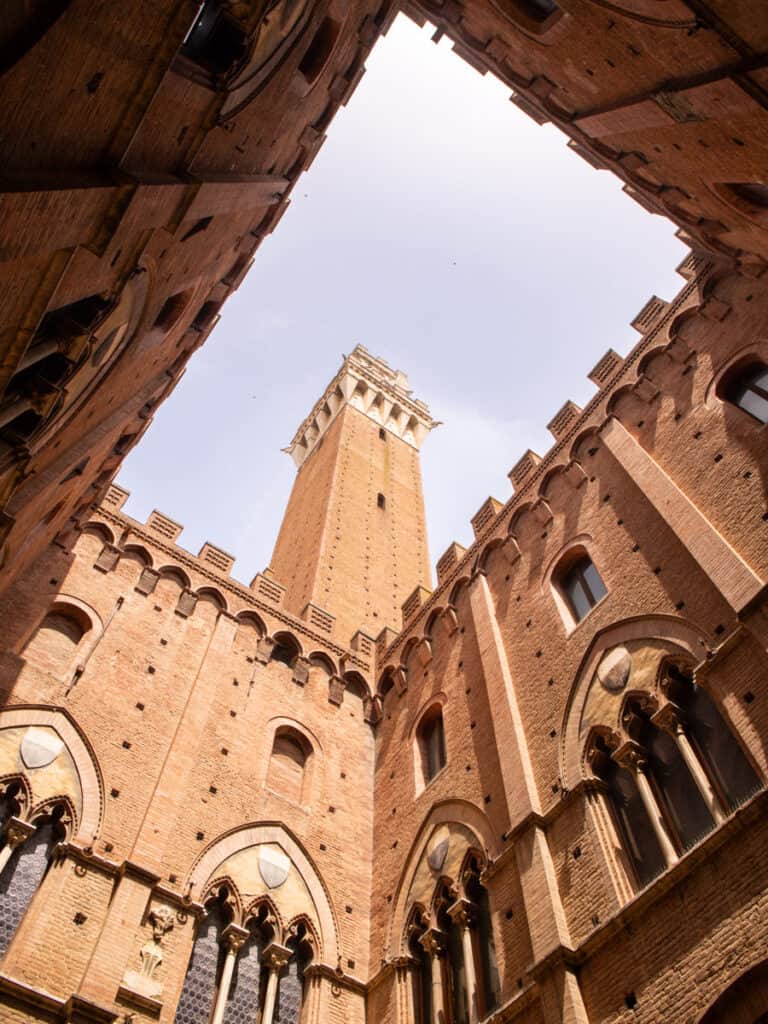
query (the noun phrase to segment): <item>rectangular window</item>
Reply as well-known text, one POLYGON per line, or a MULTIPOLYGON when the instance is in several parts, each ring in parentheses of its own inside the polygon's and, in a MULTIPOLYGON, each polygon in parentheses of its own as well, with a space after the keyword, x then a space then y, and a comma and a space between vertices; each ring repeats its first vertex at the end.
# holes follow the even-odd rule
POLYGON ((377 498, 377 504, 379 508, 384 509, 386 505, 386 501, 385 497, 382 493, 378 493, 377 498))

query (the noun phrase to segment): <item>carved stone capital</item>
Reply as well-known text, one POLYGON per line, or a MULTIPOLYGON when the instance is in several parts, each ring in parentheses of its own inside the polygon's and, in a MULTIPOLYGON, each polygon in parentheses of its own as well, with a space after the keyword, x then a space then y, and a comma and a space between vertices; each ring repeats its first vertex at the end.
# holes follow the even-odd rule
POLYGON ((646 772, 648 768, 648 761, 646 752, 634 741, 628 740, 617 750, 613 753, 613 759, 623 767, 635 772, 646 772))
POLYGON ((472 903, 465 898, 461 898, 447 908, 447 913, 458 926, 463 929, 467 929, 474 926, 475 922, 475 909, 472 903))
POLYGON ((262 951, 262 961, 268 966, 270 970, 278 972, 287 964, 293 954, 292 950, 276 942, 272 942, 262 951))
POLYGON ((441 957, 445 955, 446 951, 446 935, 441 931, 434 928, 429 928, 418 940, 427 953, 432 957, 441 957))
POLYGON ((652 723, 675 738, 681 733, 683 728, 680 713, 680 709, 672 703, 665 703, 651 718, 652 723))
POLYGON ((221 934, 221 942, 228 951, 238 952, 250 936, 249 931, 234 924, 230 924, 225 928, 221 934))
POLYGON ((27 840, 35 831, 35 826, 21 819, 14 816, 9 819, 6 825, 4 832, 5 839, 8 846, 14 849, 27 840))

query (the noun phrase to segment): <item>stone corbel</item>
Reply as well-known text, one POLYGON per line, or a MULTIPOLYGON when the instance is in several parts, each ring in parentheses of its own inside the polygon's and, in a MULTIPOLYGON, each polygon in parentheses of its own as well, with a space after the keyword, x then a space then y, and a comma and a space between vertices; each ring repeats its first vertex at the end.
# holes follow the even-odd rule
POLYGON ((153 569, 148 567, 143 569, 134 589, 139 593, 146 596, 153 592, 159 578, 159 573, 153 569))
POLYGON ((660 393, 659 388, 650 378, 645 375, 640 375, 637 380, 632 389, 634 394, 643 402, 650 403, 656 399, 660 393))
POLYGON ((266 636, 260 638, 257 643, 254 659, 260 664, 265 665, 269 663, 275 642, 271 637, 266 636))
POLYGON ((680 364, 684 364, 691 360, 695 353, 680 337, 675 337, 670 343, 665 350, 668 355, 676 362, 680 364))
POLYGON ((119 559, 120 555, 119 549, 114 545, 107 543, 103 547, 94 564, 94 568, 102 572, 107 573, 114 569, 119 559))
POLYGON ((538 525, 542 527, 545 526, 553 520, 553 516, 550 505, 546 500, 542 498, 537 501, 533 506, 531 510, 531 514, 538 525))
POLYGON ((406 692, 408 685, 407 672, 405 666, 401 665, 397 667, 394 673, 395 686, 398 693, 399 694, 406 692))
POLYGON ((441 618, 448 637, 453 635, 459 630, 459 624, 456 610, 454 606, 450 605, 444 609, 441 618))
POLYGON ((381 719, 381 702, 379 697, 365 697, 363 703, 363 709, 364 721, 368 724, 373 726, 378 724, 381 719))
POLYGON ((302 656, 298 656, 294 662, 292 669, 292 676, 293 682, 303 687, 307 682, 309 678, 309 672, 310 664, 308 660, 302 656))
POLYGON ((183 590, 180 594, 175 613, 185 618, 191 615, 195 610, 197 602, 197 595, 188 590, 183 590))
POLYGON ((501 548, 503 554, 510 565, 514 565, 521 557, 521 551, 517 539, 512 534, 508 534, 501 548))
POLYGON ((424 668, 432 661, 432 646, 430 640, 427 638, 423 638, 416 648, 416 654, 417 660, 421 667, 424 668))
POLYGON ((700 314, 708 320, 723 321, 731 311, 731 305, 719 299, 714 296, 710 296, 699 309, 700 314))
POLYGON ((329 694, 328 698, 330 703, 339 706, 343 703, 345 688, 344 680, 334 674, 329 681, 329 694))
POLYGON ((580 463, 576 461, 572 461, 568 463, 563 475, 568 484, 576 490, 587 483, 588 477, 580 463))

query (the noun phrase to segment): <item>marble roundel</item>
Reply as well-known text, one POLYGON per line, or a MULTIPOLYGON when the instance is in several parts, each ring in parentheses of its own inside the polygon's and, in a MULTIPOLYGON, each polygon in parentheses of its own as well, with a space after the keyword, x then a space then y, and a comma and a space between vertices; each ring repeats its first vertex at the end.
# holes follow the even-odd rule
POLYGON ((435 831, 428 844, 427 857, 427 861, 431 870, 438 873, 442 868, 444 864, 448 853, 450 834, 447 828, 441 827, 435 831))
POLYGON ((623 646, 618 646, 606 652, 598 666, 596 674, 599 681, 603 688, 609 692, 616 693, 624 689, 628 681, 632 665, 632 660, 629 651, 623 646))

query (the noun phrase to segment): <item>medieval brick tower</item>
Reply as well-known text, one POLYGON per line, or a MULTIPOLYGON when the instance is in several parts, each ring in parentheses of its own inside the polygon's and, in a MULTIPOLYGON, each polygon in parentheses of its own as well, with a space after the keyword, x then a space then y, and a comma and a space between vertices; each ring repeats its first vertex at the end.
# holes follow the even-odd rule
POLYGON ((0 1024, 764 1024, 768 1019, 768 336, 768 95, 765 18, 732 0, 404 0, 402 10, 451 38, 459 55, 508 84, 514 102, 541 123, 551 120, 594 167, 611 169, 643 207, 674 219, 691 251, 677 269, 684 285, 670 303, 653 296, 632 321, 639 340, 624 356, 610 348, 588 375, 596 389, 583 409, 566 399, 547 425, 554 442, 545 454, 499 452, 514 493, 485 500, 471 520, 474 538, 441 554, 431 589, 418 451, 434 422, 401 373, 357 346, 301 426, 289 449, 299 469, 271 565, 246 585, 232 576, 233 556, 208 542, 195 555, 180 544, 183 527, 156 509, 143 524, 128 516, 114 474, 216 319, 364 71, 363 59, 399 9, 391 0, 140 0, 130 3, 11 3, 0 21, 0 88, 4 104, 0 338, 0 1024))
POLYGON ((335 616, 337 635, 347 641, 358 629, 374 637, 386 626, 399 626, 401 604, 416 586, 431 588, 419 455, 420 444, 434 425, 426 405, 412 397, 406 377, 358 345, 300 427, 288 449, 299 470, 272 559, 271 572, 287 588, 286 606, 299 615, 309 607, 328 610, 335 616))

